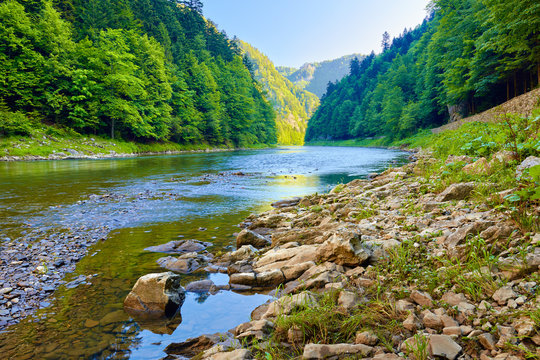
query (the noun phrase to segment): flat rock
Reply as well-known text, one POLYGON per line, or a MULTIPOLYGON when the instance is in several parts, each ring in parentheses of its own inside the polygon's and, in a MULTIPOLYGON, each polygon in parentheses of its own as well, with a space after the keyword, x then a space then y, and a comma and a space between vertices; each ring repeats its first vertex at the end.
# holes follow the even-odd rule
POLYGON ((304 349, 303 356, 304 359, 325 359, 331 357, 347 355, 357 355, 365 357, 370 355, 374 349, 369 346, 361 344, 335 344, 331 345, 317 344, 307 344, 304 349))
POLYGON ((179 254, 189 252, 199 252, 205 250, 212 243, 197 241, 199 240, 193 240, 177 240, 169 242, 165 244, 154 246, 149 247, 144 249, 146 251, 164 253, 179 254))
POLYGON ((419 305, 427 307, 432 307, 433 305, 433 300, 431 296, 427 293, 415 290, 410 294, 411 299, 419 305))
POLYGON ((201 281, 196 281, 188 284, 185 288, 185 291, 189 292, 193 292, 202 293, 210 291, 210 290, 214 285, 213 281, 209 280, 199 280, 201 281))
POLYGON ((192 258, 177 258, 170 256, 169 257, 159 258, 156 262, 162 267, 168 270, 182 273, 187 274, 195 271, 201 267, 201 265, 196 259, 192 258))
POLYGON ((510 299, 514 299, 518 297, 518 294, 513 291, 512 286, 504 286, 496 291, 492 296, 493 300, 498 301, 496 302, 500 305, 505 305, 510 299))
POLYGON ((432 356, 439 356, 448 359, 452 360, 457 358, 462 349, 450 336, 446 335, 431 335, 429 339, 429 351, 432 356))

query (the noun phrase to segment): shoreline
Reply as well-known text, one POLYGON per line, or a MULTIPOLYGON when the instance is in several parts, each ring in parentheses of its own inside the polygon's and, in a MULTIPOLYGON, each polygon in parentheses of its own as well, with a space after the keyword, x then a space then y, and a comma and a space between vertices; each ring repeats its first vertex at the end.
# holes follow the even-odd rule
POLYGON ((196 153, 205 153, 228 152, 250 150, 259 150, 275 148, 282 145, 277 145, 275 146, 271 146, 248 148, 215 148, 186 150, 172 150, 160 152, 123 153, 87 155, 85 154, 71 155, 62 155, 58 156, 54 154, 49 155, 48 157, 36 155, 18 156, 6 156, 0 157, 0 162, 31 161, 44 161, 67 160, 102 160, 111 159, 132 158, 146 156, 173 155, 196 153))
MULTIPOLYGON (((243 229, 237 238, 237 250, 216 258, 213 263, 217 269, 226 269, 230 277, 229 288, 234 291, 275 290, 279 295, 276 301, 261 305, 252 311, 252 321, 238 325, 230 334, 206 335, 169 347, 165 350, 169 356, 183 356, 186 348, 201 359, 218 359, 235 356, 239 359, 268 356, 279 359, 281 354, 319 360, 329 356, 342 357, 346 354, 376 359, 401 359, 418 351, 431 351, 428 355, 468 359, 495 357, 503 359, 519 359, 524 350, 540 346, 539 326, 532 319, 539 302, 538 293, 530 293, 527 286, 539 286, 534 280, 540 265, 540 233, 524 233, 502 213, 494 210, 475 197, 475 192, 482 191, 482 178, 470 183, 449 183, 438 189, 430 188, 429 178, 439 179, 429 168, 436 160, 430 154, 417 153, 417 160, 398 168, 391 168, 369 180, 357 180, 336 187, 327 194, 306 196, 296 202, 282 203, 278 208, 247 218, 242 224, 243 229), (313 327, 326 326, 328 333, 338 332, 339 341, 318 337, 313 327), (363 320, 364 325, 347 332, 345 324, 348 318, 363 320), (386 327, 396 323, 400 332, 393 333, 386 327), (377 322, 369 323, 366 313, 379 318, 377 322), (508 241, 510 247, 505 250, 500 248, 500 241, 508 241), (481 258, 487 250, 490 257, 481 258), (517 256, 525 250, 526 257, 517 256)), ((508 189, 492 184, 501 195, 508 189)), ((471 159, 464 159, 466 163, 474 164, 471 159)))

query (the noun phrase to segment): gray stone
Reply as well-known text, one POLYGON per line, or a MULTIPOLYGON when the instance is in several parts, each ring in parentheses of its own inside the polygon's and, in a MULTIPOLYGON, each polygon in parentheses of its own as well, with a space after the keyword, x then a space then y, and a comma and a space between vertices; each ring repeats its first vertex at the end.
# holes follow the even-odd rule
POLYGON ((410 294, 411 299, 419 305, 427 307, 431 307, 433 304, 433 300, 431 296, 427 293, 415 290, 410 294))
POLYGON ((523 176, 524 171, 533 167, 536 166, 540 165, 540 158, 538 157, 533 156, 529 156, 519 165, 517 166, 516 171, 516 175, 519 177, 523 176))
POLYGON ((185 291, 190 292, 196 292, 201 293, 210 291, 210 290, 214 285, 213 281, 209 280, 199 280, 201 281, 196 281, 189 284, 185 287, 185 291))
POLYGON ((371 255, 369 251, 362 246, 360 234, 344 230, 343 231, 339 231, 332 236, 320 246, 317 252, 317 260, 321 262, 329 261, 340 265, 349 266, 355 266, 363 264, 371 255))
POLYGON ((197 260, 193 258, 177 258, 171 256, 158 259, 157 262, 160 266, 168 270, 176 272, 180 272, 186 274, 193 272, 200 268, 201 264, 197 260))
POLYGON ((446 335, 431 335, 429 339, 429 351, 432 356, 439 356, 448 359, 452 360, 457 358, 462 349, 450 336, 446 335))
POLYGON ((497 290, 492 296, 493 299, 500 305, 504 305, 506 304, 508 300, 517 298, 518 294, 513 291, 512 286, 506 286, 497 290))

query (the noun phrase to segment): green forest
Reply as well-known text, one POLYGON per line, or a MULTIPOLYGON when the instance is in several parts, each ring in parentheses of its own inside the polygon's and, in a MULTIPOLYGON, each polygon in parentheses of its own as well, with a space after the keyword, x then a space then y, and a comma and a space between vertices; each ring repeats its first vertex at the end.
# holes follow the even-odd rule
POLYGON ((278 131, 278 143, 285 145, 303 145, 308 120, 319 105, 319 100, 317 96, 296 86, 290 81, 279 73, 270 59, 248 43, 238 40, 239 46, 246 54, 251 63, 256 78, 263 86, 267 92, 268 98, 277 113, 276 123, 278 131))
POLYGON ((435 0, 430 3, 431 15, 419 26, 412 30, 407 29, 399 36, 390 41, 388 37, 383 37, 381 55, 371 54, 362 61, 356 60, 351 61, 349 75, 337 83, 329 83, 325 94, 321 100, 321 105, 309 122, 305 141, 382 137, 393 140, 410 136, 421 129, 434 127, 492 107, 536 87, 540 81, 540 3, 535 0, 506 1, 502 0, 435 0))
POLYGON ((26 135, 36 123, 71 129, 82 134, 95 134, 140 142, 171 141, 180 144, 202 144, 240 147, 259 143, 270 144, 277 142, 275 113, 237 46, 211 22, 202 17, 202 3, 198 0, 175 1, 161 0, 9 0, 0 2, 0 135, 26 135))
POLYGON ((328 82, 335 82, 340 80, 349 73, 349 63, 355 58, 362 60, 364 56, 360 54, 346 55, 336 59, 310 63, 306 63, 298 69, 289 67, 282 66, 276 67, 279 72, 297 86, 316 95, 320 98, 324 95, 328 82))

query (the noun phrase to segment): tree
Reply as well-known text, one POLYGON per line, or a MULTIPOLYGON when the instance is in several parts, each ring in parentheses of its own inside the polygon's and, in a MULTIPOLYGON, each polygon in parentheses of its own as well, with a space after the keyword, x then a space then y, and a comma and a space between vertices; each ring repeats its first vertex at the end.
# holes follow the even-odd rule
POLYGON ((385 31, 382 36, 381 46, 383 51, 383 52, 389 49, 390 47, 390 36, 388 32, 386 31, 385 31))

